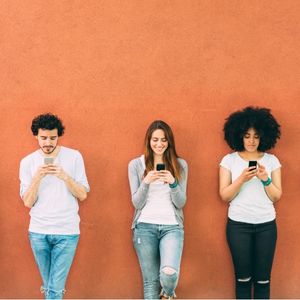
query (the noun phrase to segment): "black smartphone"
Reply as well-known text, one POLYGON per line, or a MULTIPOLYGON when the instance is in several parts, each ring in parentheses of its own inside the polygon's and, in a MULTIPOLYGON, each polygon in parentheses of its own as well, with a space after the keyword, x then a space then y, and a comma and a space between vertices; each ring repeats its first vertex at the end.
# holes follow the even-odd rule
POLYGON ((248 167, 254 169, 254 167, 257 168, 257 161, 249 161, 249 163, 248 167))
POLYGON ((157 172, 158 171, 165 170, 165 164, 157 164, 156 167, 157 172))

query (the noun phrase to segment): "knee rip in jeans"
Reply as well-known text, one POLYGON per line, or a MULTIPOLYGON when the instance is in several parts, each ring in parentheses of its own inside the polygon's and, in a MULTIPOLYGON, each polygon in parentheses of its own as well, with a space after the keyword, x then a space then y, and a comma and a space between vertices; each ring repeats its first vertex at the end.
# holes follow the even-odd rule
POLYGON ((242 282, 249 282, 251 279, 251 277, 247 277, 249 278, 238 278, 237 281, 242 282))
POLYGON ((258 280, 257 283, 260 284, 267 284, 271 281, 267 280, 258 280))
POLYGON ((176 273, 176 270, 170 267, 164 267, 162 270, 162 272, 166 275, 172 275, 176 273))

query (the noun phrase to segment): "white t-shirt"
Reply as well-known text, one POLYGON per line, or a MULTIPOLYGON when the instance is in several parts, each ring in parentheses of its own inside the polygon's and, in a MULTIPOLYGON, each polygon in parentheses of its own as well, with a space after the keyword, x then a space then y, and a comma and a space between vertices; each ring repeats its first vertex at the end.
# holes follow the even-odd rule
MULTIPOLYGON (((263 223, 274 220, 276 216, 276 214, 273 203, 269 198, 260 179, 255 176, 250 180, 243 184, 239 192, 230 203, 228 212, 228 216, 231 220, 255 224, 263 223)), ((242 173, 244 169, 248 167, 248 161, 245 160, 236 152, 224 156, 219 166, 226 168, 231 172, 232 182, 242 173)), ((271 172, 281 167, 281 164, 275 155, 264 153, 264 156, 257 162, 265 167, 269 177, 271 177, 271 172)))
MULTIPOLYGON (((80 234, 79 225, 80 219, 78 213, 79 208, 78 201, 72 194, 67 187, 65 182, 54 175, 47 175, 41 180, 37 195, 37 200, 30 211, 31 221, 30 219, 29 231, 44 234, 80 234)), ((67 174, 72 177, 74 181, 84 186, 87 192, 90 188, 86 177, 83 159, 79 151, 61 146, 58 154, 55 159, 54 164, 60 165, 67 174)), ((21 160, 20 167, 20 195, 22 197, 30 185, 33 177, 36 174, 38 167, 44 164, 44 157, 38 149, 21 160)))
MULTIPOLYGON (((175 215, 170 193, 170 189, 169 185, 157 180, 151 183, 150 183, 148 192, 147 197, 146 203, 141 212, 138 222, 151 223, 149 224, 172 225, 178 224, 175 215)), ((144 166, 145 166, 144 154, 140 158, 144 166)))

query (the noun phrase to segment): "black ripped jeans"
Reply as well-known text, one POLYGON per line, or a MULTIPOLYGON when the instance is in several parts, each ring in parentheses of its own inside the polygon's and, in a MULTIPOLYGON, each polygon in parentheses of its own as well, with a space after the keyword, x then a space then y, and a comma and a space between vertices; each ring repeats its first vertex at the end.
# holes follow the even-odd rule
POLYGON ((226 231, 227 240, 231 253, 235 271, 236 285, 236 299, 252 299, 252 288, 254 285, 254 299, 270 299, 270 278, 277 237, 277 229, 275 220, 269 222, 258 224, 252 224, 234 221, 230 219, 228 219, 226 231))

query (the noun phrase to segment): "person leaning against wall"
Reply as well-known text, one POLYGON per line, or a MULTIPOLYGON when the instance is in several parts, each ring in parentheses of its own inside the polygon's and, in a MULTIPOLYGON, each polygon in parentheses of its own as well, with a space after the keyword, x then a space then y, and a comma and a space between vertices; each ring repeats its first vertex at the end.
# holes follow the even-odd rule
POLYGON ((224 125, 225 140, 234 152, 226 155, 220 163, 219 180, 219 190, 222 200, 229 203, 228 218, 226 231, 228 244, 231 252, 235 273, 237 299, 251 299, 253 290, 253 298, 258 299, 270 299, 270 279, 277 236, 274 203, 280 199, 282 193, 281 184, 281 165, 276 156, 265 152, 275 146, 277 140, 280 136, 280 127, 268 108, 245 107, 242 111, 236 111, 228 117, 224 125))
POLYGON ((57 116, 48 113, 40 115, 33 119, 31 129, 38 142, 39 149, 22 159, 20 165, 20 194, 26 207, 30 208, 30 214, 29 237, 33 253, 42 278, 43 283, 41 290, 46 299, 62 299, 65 289, 65 283, 72 263, 79 238, 79 229, 78 200, 82 201, 86 199, 89 186, 87 181, 83 159, 79 151, 58 145, 59 138, 64 132, 64 127, 61 121, 57 116))
POLYGON ((134 246, 138 257, 143 277, 144 295, 145 299, 168 299, 175 297, 175 289, 177 285, 180 271, 180 265, 183 247, 184 236, 183 221, 183 213, 182 209, 186 202, 186 192, 188 168, 186 161, 178 157, 175 147, 175 143, 172 131, 168 124, 162 121, 154 121, 149 127, 146 133, 145 140, 145 150, 144 155, 130 161, 128 169, 129 175, 129 180, 133 204, 135 208, 135 212, 132 225, 134 246))

